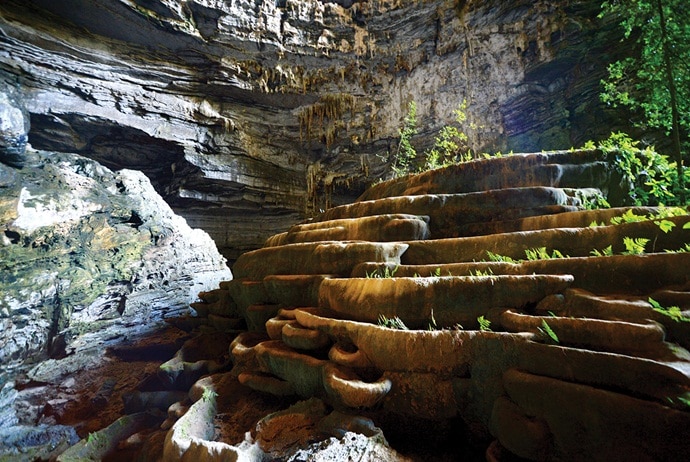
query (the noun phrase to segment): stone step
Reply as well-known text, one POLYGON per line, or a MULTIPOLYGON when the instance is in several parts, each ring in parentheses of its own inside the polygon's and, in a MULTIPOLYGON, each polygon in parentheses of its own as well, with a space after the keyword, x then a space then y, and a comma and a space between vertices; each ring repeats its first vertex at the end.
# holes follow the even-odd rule
POLYGON ((527 276, 495 276, 487 278, 463 277, 369 278, 327 279, 322 283, 319 296, 319 307, 331 310, 346 319, 375 323, 383 316, 389 319, 397 317, 410 329, 425 329, 430 327, 449 328, 459 324, 468 329, 479 329, 478 317, 486 315, 489 311, 519 307, 540 301, 548 295, 564 291, 574 279, 568 275, 531 275, 527 276))
MULTIPOLYGON (((317 359, 292 348, 281 341, 267 340, 252 346, 241 346, 241 354, 254 356, 255 369, 245 376, 244 383, 261 391, 266 385, 267 379, 284 382, 297 395, 304 398, 313 397, 323 397, 340 406, 359 408, 371 408, 391 390, 391 381, 383 377, 373 381, 365 381, 349 368, 340 366, 327 360, 317 359), (259 374, 263 375, 264 381, 255 380, 259 374)), ((236 349, 243 340, 240 336, 234 344, 236 349)), ((285 386, 279 388, 283 390, 285 386)))
POLYGON ((214 333, 203 333, 185 342, 183 346, 173 358, 164 363, 159 367, 158 376, 168 388, 189 389, 201 376, 219 371, 229 365, 228 349, 234 335, 216 332, 214 333))
POLYGON ((354 204, 336 207, 267 241, 265 248, 243 255, 232 268, 236 279, 221 286, 228 294, 206 293, 202 298, 211 325, 229 293, 251 332, 237 336, 230 349, 239 382, 253 389, 278 396, 319 397, 334 407, 355 408, 440 421, 460 417, 519 456, 537 460, 553 457, 569 459, 616 458, 601 434, 619 450, 667 456, 684 452, 688 441, 674 436, 670 452, 649 437, 637 435, 637 418, 655 439, 688 423, 687 401, 690 388, 690 324, 681 317, 690 315, 690 253, 682 251, 690 240, 690 216, 665 218, 670 229, 655 218, 663 209, 642 207, 582 211, 588 199, 609 192, 610 170, 601 151, 562 151, 472 162, 384 183, 371 189, 354 204), (612 218, 625 215, 630 222, 612 225, 612 218), (650 296, 668 310, 653 309, 650 296), (636 240, 641 248, 631 252, 630 239, 636 240), (503 257, 503 261, 490 261, 490 253, 503 257))
POLYGON ((394 272, 395 276, 401 277, 426 276, 469 276, 478 274, 495 275, 568 274, 574 277, 571 287, 583 289, 598 294, 628 294, 632 295, 649 294, 666 287, 687 287, 690 282, 690 253, 663 253, 636 255, 618 255, 599 257, 583 257, 561 258, 513 263, 493 262, 435 263, 421 265, 365 263, 356 266, 352 273, 352 277, 364 277, 368 274, 381 274, 394 272))
POLYGON ((402 214, 392 214, 366 217, 345 219, 306 223, 293 226, 286 232, 270 237, 263 247, 281 246, 286 244, 337 240, 346 241, 358 240, 376 242, 386 242, 428 239, 428 217, 402 214))
POLYGON ((331 311, 322 309, 295 309, 294 316, 301 326, 323 332, 337 340, 329 353, 329 359, 341 365, 358 369, 372 368, 383 371, 407 371, 423 373, 436 373, 447 377, 453 375, 463 376, 467 374, 471 351, 468 347, 470 339, 484 332, 457 330, 399 330, 387 328, 376 324, 336 318, 331 311))
MULTIPOLYGON (((478 361, 490 368, 482 359, 484 344, 491 348, 502 348, 508 345, 515 355, 512 360, 496 361, 504 368, 516 367, 531 373, 608 389, 628 390, 634 394, 668 405, 668 397, 682 395, 690 385, 690 370, 686 352, 679 350, 681 357, 671 355, 664 358, 648 358, 606 351, 543 342, 543 336, 527 334, 537 332, 536 326, 543 319, 538 317, 524 332, 512 333, 457 330, 398 330, 361 322, 333 318, 328 311, 317 309, 296 309, 289 315, 305 329, 317 331, 339 341, 330 348, 329 359, 340 365, 364 370, 372 368, 389 372, 434 373, 438 377, 471 377, 469 364, 478 361)), ((639 338, 648 341, 651 348, 648 353, 659 352, 658 345, 663 344, 663 334, 650 324, 633 326, 641 331, 639 338)), ((598 335, 598 343, 612 346, 615 341, 627 348, 641 351, 644 347, 622 333, 609 338, 605 335, 598 335)), ((549 322, 566 337, 565 326, 560 326, 551 316, 549 322)), ((560 318, 565 323, 574 321, 566 318, 560 318)), ((622 329, 627 330, 631 325, 624 325, 622 329)))
POLYGON ((687 431, 678 430, 690 428, 690 413, 677 410, 665 405, 621 393, 614 389, 608 390, 532 374, 513 369, 506 372, 503 377, 505 396, 496 401, 492 410, 490 426, 502 445, 515 454, 527 459, 538 460, 546 454, 553 454, 554 447, 569 460, 609 459, 614 460, 634 460, 642 455, 649 460, 676 460, 679 454, 684 454, 687 448, 687 431))
POLYGON ((560 344, 533 342, 524 342, 516 347, 517 367, 526 372, 601 388, 625 390, 632 394, 654 400, 665 405, 679 405, 683 403, 669 403, 668 397, 683 395, 690 384, 690 374, 687 361, 677 362, 656 358, 648 358, 627 354, 568 346, 560 344))
POLYGON ((603 251, 610 245, 614 254, 626 252, 625 238, 637 239, 641 238, 649 240, 644 250, 651 253, 682 249, 690 237, 690 229, 683 229, 683 225, 690 222, 690 215, 665 219, 675 224, 674 229, 664 233, 654 221, 646 221, 616 225, 579 228, 564 228, 548 229, 462 238, 455 238, 418 241, 409 241, 409 247, 402 258, 403 264, 435 264, 490 260, 487 252, 517 260, 526 258, 526 250, 545 247, 550 255, 555 249, 564 256, 579 257, 591 255, 593 250, 603 251))
POLYGON ((263 283, 268 297, 267 301, 271 303, 279 303, 288 307, 299 307, 316 306, 318 303, 318 296, 321 284, 325 279, 336 276, 331 274, 326 275, 322 274, 299 274, 295 275, 274 275, 268 276, 263 279, 263 283))
MULTIPOLYGON (((686 349, 690 349, 690 322, 681 322, 655 309, 648 300, 651 298, 665 308, 676 306, 685 318, 690 318, 690 285, 686 283, 678 287, 685 287, 685 291, 660 291, 650 292, 639 298, 635 298, 628 294, 624 299, 619 296, 598 296, 582 290, 576 289, 566 290, 563 297, 543 300, 541 304, 536 308, 538 314, 554 313, 560 316, 598 318, 597 319, 643 323, 652 321, 664 327, 667 341, 677 343, 686 349)), ((682 267, 671 267, 682 272, 682 267)))
POLYGON ((543 187, 530 187, 495 190, 462 194, 448 194, 405 196, 385 198, 361 202, 335 207, 314 218, 315 222, 390 214, 406 214, 429 217, 430 237, 434 239, 460 236, 461 227, 470 224, 497 221, 510 221, 532 216, 553 214, 579 210, 582 204, 580 197, 584 194, 595 194, 589 191, 543 187))
POLYGON ((518 312, 514 310, 505 310, 499 317, 501 328, 511 332, 530 332, 546 336, 544 325, 548 325, 553 333, 559 344, 597 351, 603 351, 627 354, 633 354, 637 356, 657 358, 665 337, 665 331, 660 324, 648 321, 645 323, 605 320, 593 318, 550 316, 537 316, 518 312))
POLYGON ((616 321, 623 321, 639 323, 645 323, 651 321, 663 320, 664 315, 655 312, 649 302, 644 297, 634 298, 631 294, 622 299, 621 296, 607 296, 595 295, 590 292, 580 289, 572 288, 565 291, 562 297, 546 299, 536 307, 535 313, 545 315, 549 312, 561 317, 582 317, 616 321))
POLYGON ((599 223, 610 224, 612 218, 619 217, 629 211, 638 216, 647 216, 660 214, 660 209, 655 207, 625 207, 618 208, 583 210, 543 215, 532 216, 516 220, 504 221, 496 221, 477 223, 469 223, 459 227, 459 235, 466 236, 476 236, 524 231, 560 228, 578 228, 587 227, 594 222, 599 223))
POLYGON ((210 314, 230 317, 239 315, 236 304, 231 296, 230 292, 226 289, 219 288, 211 291, 199 292, 198 297, 202 300, 199 302, 193 302, 189 305, 196 311, 198 316, 206 317, 210 314))
POLYGON ((326 241, 326 242, 290 244, 278 247, 268 247, 245 253, 237 260, 232 269, 235 278, 259 281, 270 275, 309 274, 334 274, 342 276, 349 275, 353 267, 359 263, 366 261, 374 261, 399 263, 401 254, 407 249, 408 245, 403 243, 342 242, 338 241, 326 241))
POLYGON ((452 194, 525 187, 541 186, 567 188, 598 188, 605 191, 610 180, 610 168, 603 153, 597 150, 583 151, 558 151, 539 153, 510 155, 461 163, 447 167, 387 181, 373 186, 359 197, 357 201, 367 201, 389 197, 428 194, 452 194))
MULTIPOLYGON (((264 330, 264 323, 273 316, 281 309, 287 307, 298 307, 317 306, 320 286, 325 279, 336 275, 312 274, 314 275, 274 275, 266 276, 262 281, 254 281, 246 279, 235 279, 225 283, 226 290, 236 302, 236 311, 246 318, 250 330, 264 330)), ((197 303, 191 306, 198 307, 197 303)))

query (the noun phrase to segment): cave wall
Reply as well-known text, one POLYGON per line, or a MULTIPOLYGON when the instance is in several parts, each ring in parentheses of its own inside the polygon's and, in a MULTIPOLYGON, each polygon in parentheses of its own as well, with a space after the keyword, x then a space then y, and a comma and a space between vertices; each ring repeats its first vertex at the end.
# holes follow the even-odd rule
POLYGON ((370 183, 386 175, 385 161, 410 101, 417 101, 420 133, 414 141, 420 148, 432 143, 435 131, 453 120, 453 112, 464 99, 468 102, 466 131, 475 150, 531 151, 565 148, 607 136, 615 119, 598 102, 599 82, 609 61, 622 52, 615 28, 596 19, 600 1, 502 1, 382 0, 363 1, 161 0, 5 0, 0 7, 0 83, 20 87, 33 120, 29 140, 35 148, 79 153, 114 169, 129 168, 143 171, 166 201, 193 226, 206 229, 229 259, 258 246, 270 235, 319 210, 353 200, 370 183))
POLYGON ((0 362, 5 370, 47 357, 62 358, 76 351, 93 349, 101 351, 105 345, 141 335, 161 327, 164 318, 184 315, 199 292, 216 286, 220 281, 232 279, 232 275, 210 237, 200 229, 193 229, 162 200, 142 173, 125 169, 114 172, 89 159, 72 154, 27 149, 24 168, 14 168, 0 162, 0 325, 0 362))

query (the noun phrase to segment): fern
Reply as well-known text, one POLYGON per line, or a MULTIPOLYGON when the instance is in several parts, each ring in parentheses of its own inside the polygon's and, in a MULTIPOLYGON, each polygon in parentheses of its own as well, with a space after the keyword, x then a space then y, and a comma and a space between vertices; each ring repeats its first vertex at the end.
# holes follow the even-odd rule
POLYGON ((618 217, 611 217, 610 221, 612 225, 618 225, 624 223, 633 223, 645 221, 649 219, 645 216, 635 214, 632 209, 628 209, 624 214, 618 217))
POLYGON ((526 249, 525 251, 528 262, 529 261, 545 260, 561 258, 569 258, 561 254, 563 253, 556 249, 554 249, 550 255, 545 247, 539 247, 541 248, 526 249))
POLYGON ((596 257, 605 256, 612 256, 613 254, 612 245, 609 245, 609 246, 600 251, 601 250, 595 249, 593 249, 590 253, 591 255, 596 257))
POLYGON ((480 277, 493 276, 494 274, 491 268, 488 268, 484 271, 477 269, 473 271, 471 269, 469 273, 471 275, 469 276, 480 277))
POLYGON ((662 306, 659 302, 650 297, 648 300, 654 311, 664 315, 672 319, 677 322, 690 322, 690 318, 686 317, 678 306, 673 306, 666 308, 662 306))
POLYGON ((625 255, 640 255, 645 253, 645 248, 650 239, 646 238, 636 238, 624 237, 624 244, 626 251, 622 253, 625 255))
POLYGON ((527 249, 525 251, 526 257, 528 261, 533 261, 546 259, 550 258, 546 250, 546 247, 539 247, 541 248, 527 249))
POLYGON ((497 254, 494 253, 487 250, 486 252, 488 257, 490 261, 495 262, 515 263, 519 262, 510 257, 497 254))
POLYGON ((665 233, 669 232, 676 226, 675 223, 669 220, 659 220, 654 222, 660 229, 662 231, 665 233))
POLYGON ((491 321, 487 319, 482 315, 483 316, 478 317, 477 320, 479 324, 480 331, 484 331, 489 332, 493 331, 490 329, 491 321))
POLYGON ((676 398, 682 403, 689 407, 690 407, 690 399, 680 396, 676 398))
POLYGON ((366 278, 373 278, 382 279, 393 278, 398 270, 399 269, 399 265, 391 269, 387 265, 382 271, 379 267, 371 272, 372 273, 366 272, 366 278))

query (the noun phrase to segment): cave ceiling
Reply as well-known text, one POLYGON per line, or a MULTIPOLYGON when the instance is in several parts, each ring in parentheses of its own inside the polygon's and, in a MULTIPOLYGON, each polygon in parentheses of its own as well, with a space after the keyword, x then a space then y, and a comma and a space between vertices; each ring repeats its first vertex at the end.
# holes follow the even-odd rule
POLYGON ((418 104, 419 132, 414 142, 420 149, 430 144, 438 128, 453 121, 453 110, 466 100, 470 141, 476 151, 512 150, 520 152, 565 148, 607 135, 615 126, 598 101, 599 83, 608 62, 621 52, 614 28, 597 20, 598 1, 364 1, 268 0, 4 0, 0 6, 0 82, 20 88, 31 116, 30 144, 39 149, 80 153, 113 169, 128 168, 144 171, 169 204, 193 226, 206 229, 229 259, 260 245, 266 237, 329 206, 354 200, 367 185, 386 175, 385 156, 396 146, 398 129, 412 100, 418 104))

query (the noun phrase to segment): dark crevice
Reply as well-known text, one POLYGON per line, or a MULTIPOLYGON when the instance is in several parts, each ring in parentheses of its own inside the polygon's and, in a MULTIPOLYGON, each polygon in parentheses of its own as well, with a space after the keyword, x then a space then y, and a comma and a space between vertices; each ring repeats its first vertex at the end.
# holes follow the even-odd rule
POLYGON ((137 229, 144 223, 142 219, 138 213, 132 209, 130 218, 124 223, 126 223, 137 229))
POLYGON ((9 240, 12 244, 17 244, 20 242, 21 236, 20 234, 14 231, 9 230, 5 230, 4 233, 5 235, 9 240))

